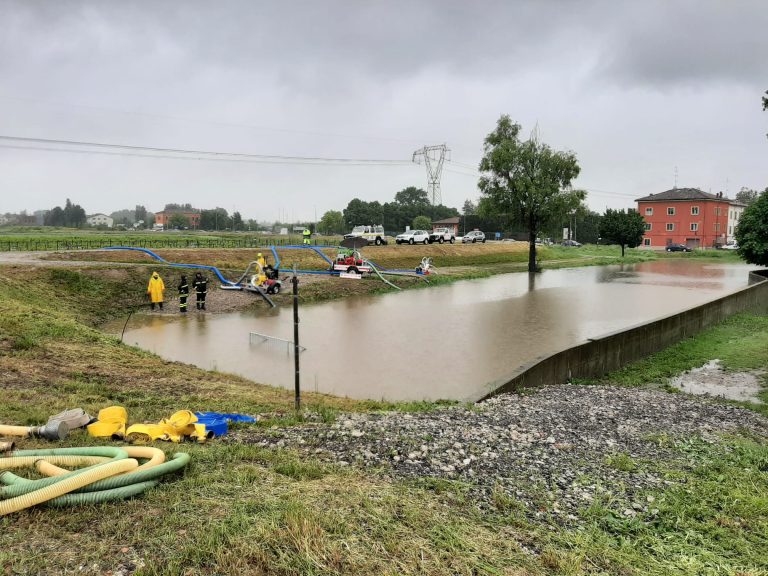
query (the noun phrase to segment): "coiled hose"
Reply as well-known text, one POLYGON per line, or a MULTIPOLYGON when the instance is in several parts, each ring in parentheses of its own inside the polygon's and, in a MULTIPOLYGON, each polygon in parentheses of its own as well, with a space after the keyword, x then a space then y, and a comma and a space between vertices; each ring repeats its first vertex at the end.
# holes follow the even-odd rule
POLYGON ((16 451, 8 458, 0 458, 0 485, 0 517, 42 503, 55 506, 62 506, 100 503, 132 497, 156 485, 158 477, 183 469, 191 459, 187 453, 176 453, 170 461, 165 462, 165 455, 158 449, 146 447, 90 447, 16 451), (50 477, 33 480, 20 477, 8 471, 9 469, 36 466, 38 470, 50 477), (74 471, 58 468, 57 464, 71 466, 87 464, 89 466, 74 471), (138 458, 148 460, 139 467, 138 458))

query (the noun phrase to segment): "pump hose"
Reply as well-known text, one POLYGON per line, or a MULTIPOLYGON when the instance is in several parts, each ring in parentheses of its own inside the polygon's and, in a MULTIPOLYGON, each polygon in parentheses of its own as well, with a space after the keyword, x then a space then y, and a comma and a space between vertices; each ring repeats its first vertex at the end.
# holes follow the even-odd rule
POLYGON ((164 462, 165 456, 160 450, 146 447, 90 447, 16 451, 8 458, 0 458, 0 478, 0 515, 10 514, 40 503, 56 506, 102 503, 134 496, 157 484, 157 477, 180 470, 188 464, 190 457, 185 453, 176 453, 170 461, 164 462), (45 474, 54 474, 49 477, 31 481, 13 474, 7 469, 33 465, 45 474), (68 471, 53 464, 73 465, 92 464, 74 471, 68 471), (149 460, 140 466, 136 458, 149 460))

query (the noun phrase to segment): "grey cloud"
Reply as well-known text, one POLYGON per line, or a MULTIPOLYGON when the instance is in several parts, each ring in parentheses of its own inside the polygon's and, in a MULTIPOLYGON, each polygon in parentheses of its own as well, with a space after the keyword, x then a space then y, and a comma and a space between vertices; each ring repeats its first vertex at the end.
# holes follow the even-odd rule
POLYGON ((627 10, 615 22, 618 26, 610 35, 611 41, 604 45, 601 72, 609 77, 633 85, 648 85, 660 88, 697 84, 710 84, 727 81, 756 86, 765 85, 768 81, 768 7, 763 0, 690 0, 680 1, 654 0, 649 2, 626 3, 627 10))

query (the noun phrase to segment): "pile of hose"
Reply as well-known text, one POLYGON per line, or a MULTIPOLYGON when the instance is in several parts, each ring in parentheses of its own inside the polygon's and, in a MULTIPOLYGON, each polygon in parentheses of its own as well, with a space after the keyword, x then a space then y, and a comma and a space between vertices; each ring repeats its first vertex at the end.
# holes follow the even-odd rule
POLYGON ((190 457, 187 453, 175 453, 170 461, 165 461, 165 453, 160 449, 149 447, 85 447, 31 450, 18 450, 10 453, 9 457, 0 459, 0 516, 20 511, 35 505, 44 503, 51 506, 64 506, 100 503, 128 498, 139 494, 156 485, 161 476, 180 470, 188 464, 190 457), (9 470, 34 466, 39 473, 47 477, 35 480, 26 479, 15 474, 9 470), (59 466, 86 466, 72 471, 59 466))

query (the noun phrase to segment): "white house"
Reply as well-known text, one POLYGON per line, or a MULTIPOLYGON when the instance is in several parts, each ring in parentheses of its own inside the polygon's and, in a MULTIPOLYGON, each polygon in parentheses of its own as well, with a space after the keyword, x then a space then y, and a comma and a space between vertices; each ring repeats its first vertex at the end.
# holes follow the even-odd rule
POLYGON ((97 213, 86 217, 86 221, 88 225, 93 226, 105 226, 109 228, 113 228, 113 218, 101 213, 97 213))
POLYGON ((726 243, 731 243, 736 240, 734 236, 737 225, 746 206, 736 201, 731 201, 729 206, 728 217, 727 232, 726 243))

